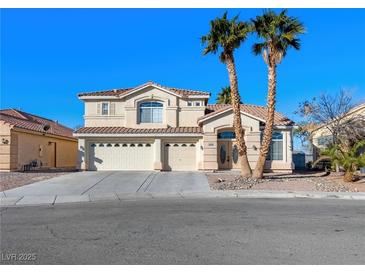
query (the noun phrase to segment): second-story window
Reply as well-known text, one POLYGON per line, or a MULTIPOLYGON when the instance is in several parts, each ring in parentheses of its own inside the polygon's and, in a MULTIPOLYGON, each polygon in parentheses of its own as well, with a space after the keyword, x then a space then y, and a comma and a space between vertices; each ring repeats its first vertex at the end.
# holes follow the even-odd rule
POLYGON ((108 115, 109 113, 109 104, 107 102, 103 102, 102 105, 102 115, 108 115))
POLYGON ((202 102, 200 101, 187 101, 187 105, 188 107, 192 107, 194 106, 196 107, 203 106, 202 102))
POLYGON ((148 102, 144 102, 139 105, 139 119, 140 123, 162 123, 163 119, 163 104, 159 102, 150 101, 148 102))

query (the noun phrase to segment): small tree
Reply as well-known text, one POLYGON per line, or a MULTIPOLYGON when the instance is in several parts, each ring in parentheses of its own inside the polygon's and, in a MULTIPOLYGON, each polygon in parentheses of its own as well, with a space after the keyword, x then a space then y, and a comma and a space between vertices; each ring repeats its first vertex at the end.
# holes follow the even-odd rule
POLYGON ((295 112, 305 119, 300 125, 300 131, 305 132, 309 139, 313 132, 323 127, 329 131, 332 137, 329 143, 330 146, 341 144, 344 145, 351 146, 356 143, 356 142, 365 138, 365 122, 363 116, 354 114, 351 114, 351 110, 354 106, 352 103, 352 98, 349 92, 342 90, 336 95, 332 96, 325 93, 309 101, 307 100, 299 104, 299 109, 295 112))
POLYGON ((323 151, 321 157, 313 164, 316 165, 320 161, 328 159, 331 160, 332 168, 339 166, 343 168, 345 172, 343 179, 346 182, 351 182, 355 180, 354 174, 358 168, 365 166, 365 153, 361 154, 362 150, 365 146, 365 139, 357 142, 353 145, 351 147, 335 144, 328 148, 323 151))

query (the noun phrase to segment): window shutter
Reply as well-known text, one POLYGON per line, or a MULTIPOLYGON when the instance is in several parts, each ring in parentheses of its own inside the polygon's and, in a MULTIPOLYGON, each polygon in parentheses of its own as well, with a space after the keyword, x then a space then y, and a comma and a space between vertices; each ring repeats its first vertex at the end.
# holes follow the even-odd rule
POLYGON ((99 101, 97 104, 97 115, 101 115, 101 104, 99 101))
POLYGON ((116 103, 112 102, 110 104, 110 115, 115 115, 115 104, 116 103))

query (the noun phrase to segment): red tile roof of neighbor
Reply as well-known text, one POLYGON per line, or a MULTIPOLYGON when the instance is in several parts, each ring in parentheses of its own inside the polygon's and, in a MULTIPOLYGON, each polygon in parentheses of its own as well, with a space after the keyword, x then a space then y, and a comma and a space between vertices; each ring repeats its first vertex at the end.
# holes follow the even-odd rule
POLYGON ((116 127, 82 127, 75 131, 75 133, 90 134, 198 134, 202 133, 202 127, 180 127, 158 128, 148 128, 150 129, 142 128, 136 128, 116 127))
MULTIPOLYGON (((267 113, 267 107, 255 105, 245 104, 241 104, 241 111, 242 111, 258 118, 262 120, 266 121, 267 113)), ((207 105, 206 114, 206 115, 200 118, 199 120, 207 118, 215 115, 231 108, 231 104, 216 104, 212 105, 207 105)), ((285 126, 294 125, 294 122, 289 119, 279 112, 275 112, 274 120, 274 124, 277 126, 285 126)))
POLYGON ((73 138, 72 134, 73 130, 58 123, 58 122, 45 118, 35 115, 18 110, 14 109, 5 109, 0 111, 0 121, 4 121, 6 123, 15 127, 32 131, 50 134, 65 137, 73 138), (43 127, 47 125, 51 126, 46 132, 43 127))
POLYGON ((208 92, 200 91, 196 90, 184 89, 169 87, 163 86, 159 84, 152 82, 148 82, 144 84, 143 85, 132 88, 125 88, 108 90, 100 91, 87 92, 79 93, 78 95, 79 97, 86 96, 121 96, 139 88, 148 87, 146 86, 152 85, 160 87, 181 96, 200 95, 206 96, 211 94, 208 92))

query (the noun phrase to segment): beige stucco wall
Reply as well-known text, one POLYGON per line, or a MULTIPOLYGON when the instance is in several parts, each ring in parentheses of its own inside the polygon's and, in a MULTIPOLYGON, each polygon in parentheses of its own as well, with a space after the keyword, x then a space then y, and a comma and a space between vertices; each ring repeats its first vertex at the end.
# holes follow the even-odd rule
MULTIPOLYGON (((222 128, 228 128, 233 126, 233 115, 232 111, 228 111, 214 117, 213 117, 205 122, 203 122, 203 131, 206 132, 215 132, 219 129, 222 128)), ((246 115, 242 114, 241 116, 242 124, 248 133, 249 132, 257 132, 260 130, 259 127, 259 121, 246 115)))
POLYGON ((198 119, 204 116, 205 111, 205 107, 204 106, 202 107, 181 107, 179 112, 178 121, 178 125, 184 127, 182 126, 187 126, 196 127, 198 119))
MULTIPOLYGON (((204 151, 203 155, 204 161, 204 169, 213 170, 218 168, 217 158, 218 154, 217 147, 217 133, 222 130, 233 129, 233 116, 232 111, 229 111, 203 122, 204 140, 204 151)), ((260 128, 260 121, 242 113, 241 117, 243 126, 245 129, 245 138, 247 149, 248 158, 251 168, 254 169, 258 159, 261 143, 260 137, 261 133, 260 128)), ((291 171, 293 166, 292 161, 292 129, 282 130, 275 129, 283 133, 283 161, 266 161, 265 168, 268 171, 291 171)))
POLYGON ((17 147, 18 143, 17 136, 11 134, 11 127, 7 124, 6 124, 2 121, 0 121, 0 170, 3 171, 15 170, 17 166, 17 147))
POLYGON ((85 109, 84 118, 86 127, 93 127, 114 126, 134 128, 157 128, 174 127, 197 126, 197 120, 204 115, 205 108, 204 106, 196 107, 194 106, 190 107, 186 106, 188 101, 199 101, 203 105, 206 100, 201 98, 187 99, 179 98, 175 95, 154 87, 147 87, 143 89, 123 98, 117 99, 84 99, 85 109), (164 105, 163 116, 163 121, 161 124, 141 123, 138 120, 138 107, 139 103, 149 100, 160 101, 164 105), (115 115, 97 115, 97 104, 102 102, 113 102, 115 105, 115 115))
MULTIPOLYGON (((28 131, 16 129, 11 129, 10 134, 10 138, 11 142, 6 146, 4 145, 0 145, 1 156, 0 157, 0 170, 21 170, 24 164, 28 164, 33 160, 37 160, 41 161, 44 167, 54 167, 54 144, 49 144, 49 142, 56 142, 57 151, 56 156, 57 168, 75 168, 77 159, 77 140, 64 138, 59 138, 47 135, 46 136, 28 131)), ((4 125, 0 125, 0 130, 2 134, 6 132, 6 128, 4 125)))
POLYGON ((86 100, 84 103, 85 112, 84 115, 85 126, 90 127, 116 126, 122 127, 126 125, 125 114, 125 102, 120 100, 113 100, 107 99, 109 100, 86 100), (97 104, 102 102, 115 103, 115 115, 98 115, 97 110, 97 104))

